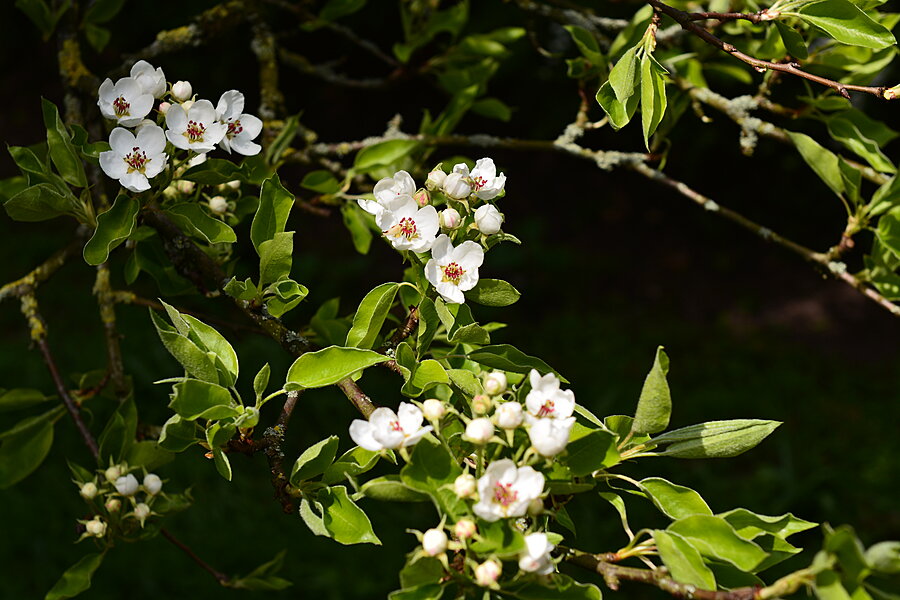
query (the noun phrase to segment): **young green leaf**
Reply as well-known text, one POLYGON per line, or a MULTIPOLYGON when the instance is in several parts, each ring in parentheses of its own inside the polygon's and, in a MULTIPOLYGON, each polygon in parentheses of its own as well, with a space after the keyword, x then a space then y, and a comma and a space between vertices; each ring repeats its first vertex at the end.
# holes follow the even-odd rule
POLYGON ((50 219, 63 215, 72 213, 74 199, 62 195, 53 184, 45 183, 40 183, 26 188, 15 194, 4 202, 4 208, 11 219, 22 222, 36 222, 50 219))
POLYGON ((298 457, 293 466, 289 478, 291 485, 299 486, 302 481, 310 479, 322 474, 332 463, 335 457, 340 439, 336 436, 330 436, 307 449, 298 457))
POLYGON ((640 95, 636 94, 632 94, 623 102, 618 99, 609 81, 607 81, 601 86, 596 95, 596 100, 608 117, 610 123, 614 129, 618 130, 628 124, 637 108, 640 95))
POLYGON ((205 161, 188 169, 180 178, 181 179, 207 185, 218 185, 241 179, 242 172, 240 167, 229 160, 212 158, 205 161))
POLYGON ((53 442, 54 434, 54 427, 53 422, 46 421, 41 425, 6 437, 0 446, 0 489, 5 489, 10 487, 26 477, 41 465, 49 452, 53 442))
POLYGON ((669 369, 669 360, 661 345, 657 350, 653 365, 645 380, 639 400, 632 426, 632 432, 638 434, 650 434, 662 431, 668 426, 672 408, 670 392, 666 377, 669 369))
POLYGON ((323 194, 333 194, 341 190, 341 185, 331 172, 326 170, 317 170, 306 174, 300 185, 304 188, 323 194))
POLYGON ((336 383, 356 372, 389 359, 387 356, 368 350, 335 346, 331 346, 321 350, 304 354, 293 363, 288 372, 285 388, 289 389, 313 388, 322 387, 336 383))
POLYGON ((260 259, 260 276, 259 287, 264 287, 283 278, 289 277, 292 265, 293 243, 293 232, 279 232, 274 234, 273 238, 263 241, 258 248, 260 259))
POLYGON ((46 595, 44 600, 63 600, 74 597, 89 589, 91 585, 92 576, 102 563, 105 553, 92 553, 83 557, 76 563, 64 572, 60 578, 46 595))
POLYGON ((517 302, 521 295, 512 285, 503 280, 491 279, 480 279, 475 287, 465 293, 467 299, 482 305, 488 306, 501 307, 508 306, 517 302))
POLYGON ((42 99, 42 108, 44 124, 47 129, 47 139, 50 157, 58 172, 67 183, 77 187, 87 187, 87 180, 82 162, 71 140, 71 136, 62 122, 56 106, 46 99, 42 99))
POLYGON ((357 153, 354 163, 354 169, 359 172, 363 172, 367 170, 375 167, 392 165, 397 161, 411 153, 420 143, 414 140, 395 139, 378 143, 364 148, 357 153))
POLYGON ((38 390, 23 388, 17 388, 9 390, 0 390, 0 412, 5 412, 26 409, 51 399, 38 390))
POLYGON ((639 84, 638 76, 637 53, 639 46, 633 46, 626 51, 615 65, 610 72, 608 81, 617 99, 622 103, 635 93, 636 88, 639 84))
POLYGON ((849 0, 816 0, 801 5, 797 8, 782 13, 782 15, 794 16, 820 29, 839 42, 878 50, 896 44, 893 34, 886 28, 875 21, 849 0))
POLYGON ((727 562, 744 571, 751 571, 767 557, 767 553, 756 544, 738 535, 734 528, 724 518, 707 515, 693 515, 677 520, 668 527, 667 531, 681 535, 704 556, 727 562))
POLYGON ((400 471, 401 481, 408 487, 429 495, 440 512, 455 520, 467 514, 469 510, 464 501, 457 497, 452 488, 453 482, 463 471, 444 447, 425 438, 415 445, 408 464, 400 471))
POLYGON ((804 60, 808 57, 808 50, 803 38, 796 30, 782 22, 776 20, 775 25, 782 39, 784 45, 790 55, 795 59, 804 60))
POLYGON ((250 236, 252 242, 258 253, 263 242, 273 239, 277 233, 284 233, 287 220, 294 202, 294 195, 284 188, 276 174, 263 182, 260 194, 260 202, 252 222, 250 236))
POLYGON ((615 444, 616 438, 611 432, 596 430, 569 443, 565 460, 573 475, 579 476, 587 475, 597 470, 611 466, 619 462, 619 456, 615 444))
POLYGON ((665 76, 667 72, 649 53, 645 53, 641 60, 641 103, 642 123, 645 145, 649 152, 649 139, 653 134, 662 120, 666 110, 665 76))
MULTIPOLYGON (((753 448, 774 431, 781 423, 776 421, 758 420, 737 420, 712 422, 684 429, 697 428, 698 436, 671 443, 661 455, 678 458, 724 458, 736 456, 753 448)), ((664 435, 652 440, 658 443, 661 438, 665 444, 664 435)))
POLYGON ((322 482, 328 485, 341 481, 345 479, 355 477, 372 469, 377 463, 380 457, 380 453, 367 450, 360 447, 355 447, 345 453, 336 461, 326 469, 322 477, 322 482))
POLYGON ((573 25, 567 25, 563 27, 569 33, 582 55, 590 61, 594 66, 599 66, 604 64, 603 54, 596 40, 591 32, 581 27, 573 25))
POLYGON ((331 538, 340 543, 347 545, 352 544, 369 543, 381 546, 381 542, 375 534, 370 521, 366 514, 350 499, 344 486, 325 487, 319 492, 317 499, 322 508, 322 523, 331 538))
POLYGON ((358 253, 365 255, 369 251, 373 237, 373 233, 367 222, 370 217, 354 202, 346 202, 341 207, 341 211, 344 225, 350 233, 354 247, 358 253))
POLYGON ((229 390, 219 385, 195 379, 186 379, 177 383, 173 387, 173 395, 169 405, 181 418, 190 421, 200 418, 209 419, 221 419, 237 415, 238 411, 234 404, 229 390))
POLYGON ((795 517, 792 513, 776 516, 759 515, 743 508, 739 508, 717 515, 731 524, 738 534, 746 539, 753 539, 768 533, 781 538, 786 538, 792 535, 815 527, 817 524, 795 517))
POLYGON ((232 470, 228 456, 223 451, 220 447, 213 447, 212 449, 214 462, 218 473, 225 479, 230 482, 232 479, 232 470))
POLYGON ((712 511, 700 495, 692 489, 672 483, 664 479, 654 477, 645 479, 640 482, 648 497, 658 509, 671 519, 675 520, 694 515, 713 515, 712 511))
POLYGON ((124 241, 133 232, 140 207, 139 200, 126 195, 121 195, 116 198, 112 207, 97 217, 97 227, 93 235, 84 247, 83 254, 85 261, 91 265, 99 265, 107 260, 110 252, 124 241))
POLYGON ((429 496, 413 489, 404 484, 401 480, 399 475, 391 474, 369 480, 360 489, 360 494, 368 498, 382 501, 397 502, 426 502, 430 500, 429 496))
POLYGON ((468 358, 477 363, 496 369, 521 373, 529 373, 533 368, 543 374, 551 372, 557 375, 564 384, 569 382, 555 370, 540 359, 523 353, 515 347, 505 344, 498 344, 480 348, 469 353, 468 358))
POLYGON ((164 212, 183 228, 194 233, 207 242, 212 244, 219 243, 233 243, 238 240, 233 229, 221 220, 211 216, 196 203, 183 203, 166 209, 164 212))
POLYGON ((680 583, 693 585, 706 590, 716 590, 716 582, 712 572, 705 564, 700 554, 686 539, 674 533, 660 530, 653 530, 653 539, 657 547, 660 557, 674 579, 680 583))
POLYGON ((394 283, 385 283, 378 286, 368 293, 361 302, 354 316, 351 328, 347 335, 345 346, 369 349, 373 347, 396 296, 400 284, 394 283))

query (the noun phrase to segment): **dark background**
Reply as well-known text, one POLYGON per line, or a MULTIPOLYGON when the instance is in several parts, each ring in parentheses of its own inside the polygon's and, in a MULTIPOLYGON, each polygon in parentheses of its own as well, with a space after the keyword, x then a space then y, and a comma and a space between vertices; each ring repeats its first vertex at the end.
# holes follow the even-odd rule
MULTIPOLYGON (((540 356, 568 377, 579 401, 598 414, 631 414, 656 345, 665 345, 672 362, 673 428, 707 420, 746 417, 785 421, 763 445, 738 459, 701 461, 659 459, 626 468, 633 476, 660 475, 700 491, 717 513, 739 505, 767 515, 790 511, 810 521, 853 524, 866 544, 900 537, 898 502, 898 320, 847 286, 633 173, 601 171, 589 163, 558 154, 499 151, 490 154, 508 177, 504 228, 524 241, 523 246, 504 245, 489 254, 481 276, 507 279, 524 294, 511 309, 473 308, 477 319, 509 323, 492 338, 540 356)), ((245 573, 287 547, 284 575, 296 585, 277 597, 378 598, 395 588, 403 557, 417 542, 404 529, 431 527, 435 515, 428 505, 382 506, 364 502, 385 545, 347 548, 312 535, 297 516, 285 516, 273 500, 264 458, 233 457, 234 482, 226 483, 197 449, 160 469, 168 489, 193 488, 196 504, 165 525, 203 557, 225 573, 245 573)), ((836 242, 843 227, 841 205, 790 149, 764 139, 751 159, 739 154, 737 128, 720 114, 708 125, 688 113, 673 135, 666 173, 802 244, 822 250, 836 242)), ((64 463, 68 459, 88 466, 89 457, 67 418, 59 423, 55 445, 42 468, 10 490, 0 491, 4 538, 0 546, 0 597, 41 598, 63 571, 89 550, 89 542, 74 547, 76 521, 85 509, 64 463)), ((438 113, 447 99, 433 87, 415 79, 378 91, 345 89, 282 68, 281 81, 289 114, 303 110, 303 121, 329 143, 378 135, 392 114, 403 114, 407 132, 416 130, 424 106, 438 113)), ((322 219, 295 211, 288 229, 296 229, 294 278, 310 287, 310 298, 286 319, 294 328, 303 325, 322 301, 340 295, 344 314, 373 286, 402 276, 397 254, 377 243, 366 258, 356 254, 338 216, 322 219)), ((5 92, 0 115, 1 136, 9 145, 28 145, 43 140, 39 97, 62 103, 54 49, 9 1, 0 6, 0 88, 5 92)), ((522 39, 489 90, 516 108, 509 124, 469 115, 457 130, 553 140, 573 115, 579 99, 561 61, 541 57, 522 39)), ((230 597, 239 593, 223 589, 162 538, 110 552, 85 598, 230 597)), ((101 326, 91 292, 93 269, 74 259, 38 292, 57 360, 66 375, 104 367, 101 326)), ((256 66, 246 26, 191 51, 154 58, 170 80, 190 79, 197 94, 213 99, 229 88, 243 90, 251 113, 258 104, 256 66)), ((127 370, 133 377, 142 422, 161 424, 168 416, 166 387, 151 383, 179 372, 150 326, 145 308, 122 306, 117 309, 127 370)), ((112 22, 113 39, 102 55, 86 49, 87 64, 100 75, 120 65, 121 55, 150 44, 157 30, 179 26, 212 2, 132 3, 112 22)), ((16 223, 2 215, 0 281, 16 279, 65 243, 74 230, 71 222, 16 223)), ((52 394, 52 385, 13 300, 0 305, 0 387, 35 387, 52 394)), ((345 435, 354 411, 341 395, 330 389, 304 395, 290 426, 288 461, 327 434, 345 435)), ((610 551, 625 543, 613 509, 594 497, 576 500, 577 547, 610 551)), ((294 31, 284 42, 315 62, 347 55, 339 69, 356 76, 382 76, 383 68, 326 33, 294 31)), ((242 390, 265 361, 273 365, 273 383, 283 378, 290 360, 272 340, 243 332, 223 329, 241 356, 242 390)), ((394 3, 385 3, 345 21, 386 49, 402 34, 394 3)), ((472 32, 524 23, 520 14, 505 4, 478 2, 473 7, 472 32)), ((592 147, 642 151, 638 125, 616 133, 605 129, 585 139, 592 147)), ((394 375, 370 369, 362 384, 378 403, 397 403, 394 375)), ((184 296, 171 301, 228 319, 241 319, 227 305, 184 296)), ((632 527, 660 525, 660 517, 633 499, 632 527)), ((565 35, 551 28, 538 33, 572 57, 565 35)), ((121 250, 111 258, 114 286, 123 287, 121 250)), ((464 153, 479 159, 479 150, 443 147, 432 158, 464 153)), ((798 536, 798 544, 815 548, 822 538, 816 530, 798 536)), ((284 169, 282 179, 294 191, 304 171, 284 169)), ((859 107, 894 122, 882 107, 861 99, 859 107)), ((147 298, 159 295, 152 283, 141 278, 137 289, 147 298)), ((0 177, 16 174, 10 158, 0 155, 0 177)), ((608 14, 628 16, 635 7, 613 4, 608 14)), ((20 415, 0 414, 0 429, 7 429, 20 415)), ((620 594, 647 595, 648 591, 632 583, 620 594)), ((753 90, 731 85, 722 91, 733 96, 753 90)), ((268 406, 262 420, 273 421, 279 407, 268 406)), ((860 252, 850 256, 851 269, 860 268, 860 252)), ((896 161, 896 144, 884 150, 896 161)))

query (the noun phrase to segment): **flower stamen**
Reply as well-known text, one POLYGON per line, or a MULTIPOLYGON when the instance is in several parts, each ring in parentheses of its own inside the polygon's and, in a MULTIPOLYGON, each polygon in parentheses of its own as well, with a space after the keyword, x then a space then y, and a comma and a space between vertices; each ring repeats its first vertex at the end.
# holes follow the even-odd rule
POLYGON ((130 103, 126 101, 124 97, 118 96, 112 103, 115 113, 117 117, 129 116, 130 103))
POLYGON ((443 273, 443 282, 449 282, 458 285, 460 280, 465 273, 465 271, 456 262, 452 262, 445 266, 441 266, 443 273))
POLYGON ((144 172, 151 159, 148 159, 146 153, 136 146, 135 146, 129 154, 125 155, 123 159, 128 166, 128 173, 136 171, 144 174, 144 172))
POLYGON ((227 129, 226 136, 230 139, 239 134, 244 130, 239 119, 227 122, 227 129))
POLYGON ((400 220, 400 222, 383 233, 388 236, 396 238, 401 237, 411 240, 419 237, 415 220, 410 217, 405 217, 400 220))
POLYGON ((549 416, 553 414, 555 409, 555 404, 553 400, 546 400, 544 404, 540 408, 537 414, 538 417, 545 417, 549 416))
POLYGON ((183 135, 192 143, 203 142, 203 135, 206 130, 206 126, 202 123, 191 120, 188 123, 186 130, 183 135))
POLYGON ((495 484, 494 497, 494 501, 506 508, 516 501, 518 496, 518 491, 511 489, 513 484, 509 483, 504 484, 499 482, 495 484))

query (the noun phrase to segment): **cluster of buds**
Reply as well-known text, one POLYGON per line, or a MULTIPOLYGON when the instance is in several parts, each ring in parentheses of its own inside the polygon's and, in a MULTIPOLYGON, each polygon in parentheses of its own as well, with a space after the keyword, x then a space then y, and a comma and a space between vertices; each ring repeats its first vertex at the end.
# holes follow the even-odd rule
POLYGON ((78 521, 85 527, 79 541, 88 538, 104 539, 110 532, 112 526, 117 531, 126 531, 136 524, 143 528, 147 520, 158 513, 153 512, 151 506, 158 497, 164 496, 162 479, 154 473, 145 473, 140 481, 131 468, 124 464, 111 464, 107 469, 98 469, 92 479, 85 481, 73 480, 79 490, 79 495, 86 501, 92 512, 92 518, 78 521), (123 505, 129 506, 131 510, 123 513, 123 505))
POLYGON ((247 156, 257 155, 262 147, 252 141, 261 133, 262 122, 257 116, 244 113, 244 95, 236 90, 224 92, 215 106, 207 99, 197 99, 189 82, 179 81, 169 86, 163 71, 142 60, 132 67, 130 75, 115 82, 107 78, 100 87, 98 105, 103 116, 117 123, 109 138, 110 150, 100 154, 100 165, 104 172, 128 190, 138 193, 151 189, 149 181, 164 171, 173 148, 203 156, 217 147, 247 156), (158 100, 156 120, 147 118, 158 100))

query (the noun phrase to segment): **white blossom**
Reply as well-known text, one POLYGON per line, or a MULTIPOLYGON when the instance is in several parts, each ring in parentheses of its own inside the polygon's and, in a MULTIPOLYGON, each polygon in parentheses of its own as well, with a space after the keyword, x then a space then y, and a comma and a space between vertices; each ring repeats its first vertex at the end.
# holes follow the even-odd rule
POLYGON ((540 418, 533 421, 530 426, 528 432, 532 445, 538 453, 546 457, 552 457, 564 450, 568 442, 571 430, 575 422, 575 416, 566 418, 540 418))
POLYGON ((92 499, 96 496, 98 492, 98 488, 94 482, 87 482, 80 487, 79 493, 84 499, 88 500, 92 499))
POLYGON ((189 81, 179 81, 172 85, 172 95, 177 101, 182 102, 188 101, 192 96, 193 93, 192 86, 189 81))
POLYGON ((486 393, 493 396, 499 395, 506 391, 508 383, 506 374, 502 371, 492 371, 484 376, 483 386, 486 393))
POLYGON ((452 208, 447 208, 440 212, 439 216, 440 220, 440 224, 442 228, 450 230, 457 228, 461 222, 461 217, 458 211, 452 208))
POLYGON ((141 128, 136 135, 124 128, 118 127, 111 132, 109 140, 111 150, 100 153, 99 161, 102 169, 109 177, 118 180, 123 187, 134 192, 142 192, 150 189, 149 180, 159 174, 166 166, 167 156, 163 151, 166 145, 165 136, 162 129, 155 125, 148 125, 141 128))
POLYGON ((112 483, 116 481, 120 477, 122 473, 122 468, 118 465, 113 465, 105 470, 104 474, 107 480, 112 483))
POLYGON ((145 60, 140 60, 132 66, 130 73, 131 78, 135 79, 145 93, 149 94, 155 98, 160 98, 166 93, 166 78, 161 68, 155 68, 145 60))
POLYGON ((519 562, 520 569, 527 572, 532 572, 541 575, 547 575, 553 572, 555 569, 550 552, 554 549, 554 545, 549 542, 545 533, 533 533, 525 536, 526 550, 520 555, 519 562))
POLYGON ((454 171, 445 177, 443 184, 443 191, 449 198, 460 200, 468 197, 472 190, 471 180, 468 176, 468 168, 463 162, 454 167, 454 171))
POLYGON ((491 463, 477 483, 479 499, 473 508, 476 515, 488 521, 495 521, 502 518, 524 516, 531 501, 542 494, 544 483, 544 476, 529 466, 519 467, 510 459, 502 459, 491 463))
POLYGON ((420 208, 410 196, 400 195, 387 201, 382 205, 384 209, 376 218, 376 222, 382 229, 385 236, 396 250, 407 250, 418 253, 425 252, 432 248, 439 230, 439 224, 438 215, 435 207, 430 205, 420 208))
POLYGON ((153 496, 157 495, 162 489, 162 481, 159 476, 153 473, 148 473, 143 480, 143 486, 147 493, 153 496))
POLYGON ((484 445, 490 440, 494 433, 494 424, 487 418, 479 418, 472 420, 467 426, 463 438, 477 445, 484 445))
POLYGON ((384 204, 400 196, 408 196, 412 198, 416 191, 416 186, 414 181, 408 172, 402 170, 395 173, 393 177, 383 178, 376 183, 373 190, 375 200, 359 199, 358 204, 362 209, 378 218, 384 210, 384 204))
POLYGON ((524 417, 522 405, 518 402, 513 401, 500 404, 495 411, 494 418, 498 426, 503 429, 508 430, 515 429, 522 424, 524 417))
POLYGON ((446 179, 447 175, 441 168, 437 168, 428 174, 425 184, 426 188, 432 191, 435 191, 441 189, 446 179))
POLYGON ((478 282, 478 269, 483 262, 484 254, 480 245, 472 241, 466 241, 454 248, 448 236, 441 234, 435 241, 432 247, 432 257, 425 266, 425 276, 446 302, 455 303, 463 303, 465 299, 463 292, 472 289, 478 282))
POLYGON ((138 519, 143 528, 144 523, 151 513, 150 507, 145 503, 138 503, 135 507, 134 511, 134 515, 136 519, 138 519))
POLYGON ((228 204, 226 199, 222 196, 218 195, 210 198, 208 204, 210 211, 217 215, 222 215, 226 213, 228 208, 228 204))
POLYGON ((552 372, 542 376, 532 368, 529 377, 532 388, 526 397, 525 404, 527 410, 526 421, 530 424, 539 418, 566 419, 572 416, 575 405, 575 396, 571 390, 560 390, 560 381, 552 372))
POLYGON ((261 146, 252 141, 260 134, 263 124, 258 117, 243 112, 245 100, 243 94, 236 90, 231 90, 222 94, 216 108, 216 113, 219 120, 226 128, 226 134, 219 143, 220 147, 231 153, 232 148, 237 153, 247 156, 257 155, 261 150, 261 146))
POLYGON ((482 587, 490 587, 494 585, 502 572, 502 565, 495 560, 490 559, 476 566, 474 571, 477 584, 482 587))
POLYGON ((504 218, 495 206, 489 204, 485 204, 476 209, 474 215, 476 225, 479 231, 486 235, 492 235, 499 232, 504 218))
POLYGON ((428 399, 423 402, 422 410, 423 410, 424 417, 430 421, 435 421, 441 419, 446 413, 446 408, 443 402, 437 399, 428 399))
POLYGON ((423 413, 417 406, 401 401, 398 411, 399 415, 389 408, 383 406, 374 410, 367 421, 356 419, 350 424, 350 435, 355 443, 366 450, 377 451, 384 449, 396 449, 413 445, 419 441, 422 437, 432 430, 431 426, 422 427, 423 413))
POLYGON ((150 94, 145 92, 136 79, 129 77, 118 80, 114 85, 111 79, 107 78, 100 86, 99 91, 98 105, 103 116, 109 119, 116 120, 119 125, 130 127, 137 125, 151 111, 155 98, 150 94))
POLYGON ((479 198, 485 200, 494 198, 503 191, 505 185, 506 177, 503 173, 497 176, 495 164, 491 158, 480 158, 476 163, 470 174, 475 195, 479 198))
POLYGON ((210 101, 206 100, 199 100, 192 105, 189 110, 185 110, 183 105, 172 105, 166 113, 167 137, 172 144, 178 148, 203 153, 211 151, 225 136, 227 127, 218 121, 215 110, 210 101))
POLYGON ((116 480, 114 485, 118 493, 124 496, 133 496, 138 490, 139 484, 133 473, 120 477, 116 480))
POLYGON ((107 528, 107 524, 97 516, 93 519, 84 524, 88 534, 95 537, 100 538, 105 535, 107 528))
POLYGON ((426 531, 422 538, 422 546, 426 555, 431 556, 436 556, 446 551, 448 543, 448 538, 446 534, 442 529, 433 528, 426 531))

